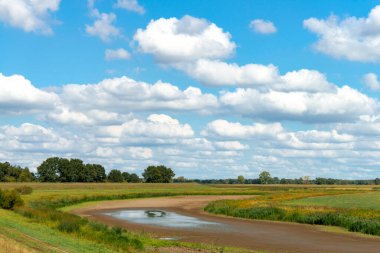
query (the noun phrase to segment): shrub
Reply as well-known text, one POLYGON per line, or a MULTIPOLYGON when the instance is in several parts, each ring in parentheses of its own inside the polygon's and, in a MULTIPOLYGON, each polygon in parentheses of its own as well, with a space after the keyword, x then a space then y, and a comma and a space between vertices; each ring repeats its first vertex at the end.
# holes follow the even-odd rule
POLYGON ((78 232, 80 228, 80 221, 78 218, 64 215, 59 222, 58 228, 60 231, 69 233, 78 232))
POLYGON ((0 191, 0 207, 4 209, 12 209, 16 206, 21 206, 23 203, 19 193, 13 190, 12 191, 6 190, 4 191, 0 191))
POLYGON ((33 191, 33 189, 31 187, 27 186, 23 186, 15 188, 15 191, 22 195, 27 195, 32 193, 33 191))

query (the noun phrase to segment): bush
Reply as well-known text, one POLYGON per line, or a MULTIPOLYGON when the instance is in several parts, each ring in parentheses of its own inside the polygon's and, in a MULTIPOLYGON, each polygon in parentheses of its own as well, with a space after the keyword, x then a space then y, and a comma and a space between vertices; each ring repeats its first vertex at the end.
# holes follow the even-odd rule
POLYGON ((32 193, 33 191, 33 189, 31 187, 27 186, 23 186, 15 188, 15 191, 22 195, 27 195, 32 193))
POLYGON ((59 222, 58 228, 60 231, 69 233, 78 232, 80 228, 81 223, 79 217, 74 217, 67 215, 62 215, 61 219, 59 222))
POLYGON ((6 190, 4 191, 0 191, 0 207, 4 209, 12 209, 16 206, 21 206, 23 203, 19 193, 13 190, 12 191, 6 190))

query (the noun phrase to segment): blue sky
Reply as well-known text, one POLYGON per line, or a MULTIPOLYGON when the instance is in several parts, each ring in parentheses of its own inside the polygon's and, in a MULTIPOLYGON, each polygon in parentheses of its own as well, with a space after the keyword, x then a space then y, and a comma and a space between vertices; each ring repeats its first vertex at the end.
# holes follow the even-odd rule
POLYGON ((192 178, 225 178, 240 175, 255 177, 264 169, 279 177, 319 176, 349 178, 369 178, 380 176, 379 163, 376 159, 380 154, 380 120, 378 68, 380 59, 380 1, 238 1, 181 1, 105 0, 83 1, 68 0, 36 1, 19 0, 0 2, 0 160, 34 168, 49 156, 79 157, 88 162, 103 163, 106 168, 140 172, 149 164, 165 164, 170 166, 180 175, 192 178))

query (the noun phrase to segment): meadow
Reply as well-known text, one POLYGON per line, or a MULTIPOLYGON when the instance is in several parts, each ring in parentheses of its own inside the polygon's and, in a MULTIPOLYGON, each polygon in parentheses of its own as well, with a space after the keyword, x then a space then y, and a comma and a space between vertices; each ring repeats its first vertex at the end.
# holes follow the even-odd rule
POLYGON ((202 185, 193 183, 179 184, 158 184, 98 183, 0 183, 0 189, 12 189, 22 186, 33 188, 32 194, 21 195, 25 204, 12 210, 0 210, 0 245, 4 248, 15 247, 10 252, 166 252, 172 252, 174 248, 179 252, 192 249, 202 252, 246 252, 242 249, 220 248, 219 246, 159 240, 147 234, 133 233, 120 228, 110 228, 102 224, 90 221, 68 213, 62 210, 69 210, 87 203, 108 200, 166 196, 187 195, 255 195, 251 199, 243 200, 215 201, 209 204, 204 210, 214 213, 246 218, 288 221, 304 223, 339 226, 351 231, 355 231, 375 235, 380 235, 380 204, 377 200, 380 192, 372 186, 353 186, 269 185, 202 185), (354 206, 346 202, 353 197, 357 198, 353 202, 359 206, 354 206), (345 206, 339 206, 340 198, 344 200, 345 206), (350 227, 354 224, 356 228, 350 227))

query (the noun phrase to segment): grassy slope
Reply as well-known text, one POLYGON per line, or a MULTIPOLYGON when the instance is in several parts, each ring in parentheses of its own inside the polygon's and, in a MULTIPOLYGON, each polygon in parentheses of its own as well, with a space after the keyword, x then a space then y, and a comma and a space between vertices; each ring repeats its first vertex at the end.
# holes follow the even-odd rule
POLYGON ((380 210, 380 190, 379 192, 375 192, 359 194, 355 194, 335 196, 327 196, 307 198, 294 200, 289 201, 284 203, 291 205, 304 206, 323 206, 343 208, 352 208, 371 209, 380 210))
POLYGON ((90 241, 82 240, 77 240, 65 234, 39 223, 35 223, 13 212, 0 209, 0 234, 17 241, 26 247, 31 248, 39 252, 96 252, 113 253, 114 251, 109 250, 102 245, 96 245, 90 241))
MULTIPOLYGON (((109 183, 87 184, 80 183, 67 184, 15 183, 0 183, 0 188, 6 189, 10 189, 24 185, 28 185, 34 189, 33 194, 23 196, 27 205, 36 201, 55 201, 65 198, 80 198, 92 196, 102 197, 113 196, 122 194, 133 195, 138 193, 149 194, 166 194, 177 195, 200 194, 255 194, 259 192, 257 189, 216 188, 197 184, 116 184, 109 183)), ((61 232, 46 224, 34 222, 20 215, 10 211, 0 210, 0 229, 6 237, 15 239, 22 238, 24 247, 33 248, 42 252, 114 252, 105 246, 80 238, 76 237, 72 234, 68 234, 61 232)), ((185 248, 203 249, 208 252, 219 252, 220 248, 213 246, 156 240, 146 235, 135 235, 144 242, 145 248, 144 252, 166 252, 165 250, 161 251, 162 248, 177 248, 178 252, 185 248)), ((229 248, 225 248, 224 252, 247 252, 244 250, 229 248)))
MULTIPOLYGON (((34 190, 31 195, 22 196, 27 204, 37 201, 55 201, 65 198, 80 198, 92 196, 103 197, 112 196, 123 194, 132 195, 140 193, 147 194, 193 195, 194 194, 241 194, 260 195, 268 201, 274 200, 279 198, 278 201, 284 201, 283 196, 285 196, 289 199, 316 196, 321 196, 331 193, 347 193, 369 191, 372 187, 344 186, 330 186, 326 187, 314 186, 283 186, 279 185, 273 186, 247 185, 214 185, 214 186, 194 184, 128 184, 122 183, 118 184, 108 183, 68 183, 64 184, 56 183, 51 184, 47 183, 25 183, 21 184, 17 183, 0 183, 0 188, 7 189, 11 189, 23 185, 31 186, 34 190)), ((33 248, 42 252, 113 252, 105 246, 68 234, 60 232, 52 227, 39 223, 34 223, 30 220, 10 211, 0 210, 0 233, 8 237, 8 243, 11 237, 16 240, 21 237, 25 247, 33 248)), ((155 249, 165 247, 188 247, 197 249, 202 248, 208 248, 212 252, 219 252, 216 248, 198 245, 174 242, 165 242, 153 239, 145 236, 140 236, 146 246, 147 252, 162 252, 155 249)), ((223 252, 239 252, 235 248, 223 252)), ((87 205, 87 203, 82 203, 81 205, 87 205)))

